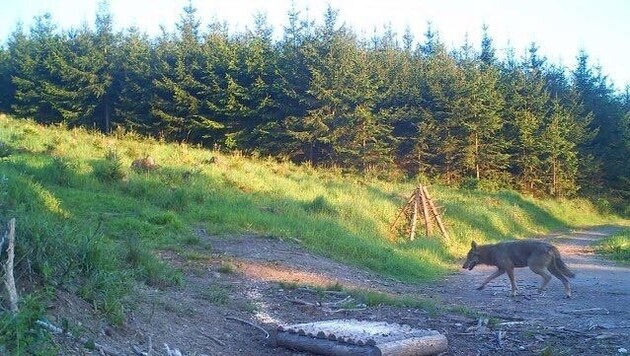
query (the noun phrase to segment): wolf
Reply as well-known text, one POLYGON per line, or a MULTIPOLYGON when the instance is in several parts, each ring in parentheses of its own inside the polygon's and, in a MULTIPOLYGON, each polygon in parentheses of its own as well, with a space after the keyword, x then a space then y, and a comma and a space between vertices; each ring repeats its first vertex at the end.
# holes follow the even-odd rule
POLYGON ((518 240, 486 245, 479 245, 473 240, 471 244, 471 248, 462 267, 471 271, 478 264, 496 266, 497 270, 489 276, 485 280, 477 289, 481 290, 492 280, 507 272, 512 288, 512 297, 516 295, 517 288, 514 277, 514 268, 528 267, 535 273, 543 277, 543 282, 539 290, 541 294, 551 279, 551 275, 547 271, 556 277, 563 283, 565 291, 565 298, 571 298, 571 288, 567 277, 571 278, 575 277, 575 273, 570 270, 562 260, 558 249, 550 243, 534 240, 518 240))

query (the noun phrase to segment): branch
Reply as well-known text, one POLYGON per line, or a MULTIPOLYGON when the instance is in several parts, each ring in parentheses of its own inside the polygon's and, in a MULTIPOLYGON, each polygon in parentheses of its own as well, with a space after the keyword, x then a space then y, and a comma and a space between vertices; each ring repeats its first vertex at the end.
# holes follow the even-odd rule
POLYGON ((5 279, 4 283, 9 295, 10 307, 11 312, 15 315, 18 311, 18 297, 13 273, 14 265, 15 232, 15 218, 13 218, 9 221, 8 228, 8 237, 7 260, 3 266, 5 274, 5 279))
POLYGON ((234 317, 228 316, 224 319, 228 320, 232 320, 240 322, 251 326, 256 328, 260 330, 266 335, 265 338, 265 339, 269 338, 270 335, 269 334, 265 329, 257 325, 242 319, 241 319, 234 317))

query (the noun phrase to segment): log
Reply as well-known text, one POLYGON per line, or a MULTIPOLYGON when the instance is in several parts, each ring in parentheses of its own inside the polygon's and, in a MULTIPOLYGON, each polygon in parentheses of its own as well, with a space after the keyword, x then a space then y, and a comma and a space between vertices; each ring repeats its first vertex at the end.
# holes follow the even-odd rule
POLYGON ((418 337, 404 339, 382 344, 377 344, 377 347, 380 351, 382 355, 397 356, 416 356, 433 355, 441 353, 447 350, 448 346, 448 342, 445 336, 440 334, 438 335, 429 335, 418 337))
POLYGON ((350 356, 354 355, 361 356, 378 356, 382 355, 381 351, 375 346, 361 346, 344 343, 344 344, 338 342, 325 339, 311 338, 283 332, 277 334, 277 344, 291 349, 305 351, 320 355, 337 356, 350 356))

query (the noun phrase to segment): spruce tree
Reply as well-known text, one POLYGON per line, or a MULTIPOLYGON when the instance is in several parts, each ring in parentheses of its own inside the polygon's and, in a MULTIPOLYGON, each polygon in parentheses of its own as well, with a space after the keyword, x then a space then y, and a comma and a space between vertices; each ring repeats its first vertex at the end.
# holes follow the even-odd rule
POLYGON ((15 89, 12 108, 12 112, 18 117, 32 119, 46 123, 57 122, 61 121, 61 113, 55 109, 49 97, 45 93, 47 88, 46 83, 55 83, 61 79, 51 73, 50 59, 61 50, 63 44, 59 35, 55 33, 56 28, 53 24, 51 15, 47 13, 43 15, 35 17, 34 23, 31 27, 29 36, 25 35, 21 26, 14 31, 8 42, 8 49, 12 71, 12 83, 15 89))
POLYGON ((595 133, 593 140, 582 146, 583 155, 592 155, 594 159, 594 167, 591 171, 592 176, 591 181, 593 186, 604 184, 615 187, 626 186, 623 177, 627 176, 627 168, 630 162, 624 149, 626 145, 624 141, 624 113, 616 100, 613 87, 605 76, 601 73, 601 69, 591 66, 587 52, 582 50, 578 55, 576 68, 572 71, 572 81, 575 94, 581 104, 581 110, 578 114, 582 117, 592 117, 589 126, 589 130, 595 133), (596 170, 601 166, 601 171, 596 170))
POLYGON ((157 135, 151 112, 151 107, 153 95, 153 83, 154 73, 151 66, 152 56, 152 49, 147 35, 140 32, 138 28, 132 27, 125 32, 115 59, 116 66, 114 86, 116 92, 114 106, 114 124, 129 129, 145 134, 157 135))
POLYGON ((203 94, 211 90, 207 87, 213 83, 203 78, 206 73, 206 61, 201 44, 200 21, 196 14, 197 9, 189 2, 184 8, 180 20, 177 24, 177 33, 172 36, 164 32, 158 41, 155 54, 154 63, 156 76, 154 80, 155 92, 152 109, 152 113, 156 120, 157 126, 162 133, 171 139, 181 141, 202 142, 208 144, 215 144, 217 130, 221 129, 225 126, 209 113, 208 104, 203 94))
POLYGON ((101 3, 96 16, 96 33, 84 25, 78 30, 68 32, 68 39, 49 52, 46 62, 45 67, 50 69, 52 75, 50 80, 44 80, 41 84, 48 101, 61 115, 65 122, 75 125, 83 125, 100 129, 106 132, 111 130, 113 100, 115 95, 113 91, 114 63, 117 37, 112 32, 112 18, 106 3, 101 3))
POLYGON ((15 93, 15 88, 12 82, 12 78, 14 74, 13 68, 11 65, 9 50, 3 46, 0 46, 0 112, 6 113, 9 112, 13 104, 15 93))

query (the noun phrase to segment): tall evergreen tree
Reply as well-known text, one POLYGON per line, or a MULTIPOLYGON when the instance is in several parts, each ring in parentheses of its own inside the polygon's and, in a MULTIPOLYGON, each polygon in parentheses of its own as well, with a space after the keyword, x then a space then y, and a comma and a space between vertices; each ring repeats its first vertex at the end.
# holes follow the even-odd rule
POLYGON ((26 37, 20 25, 14 32, 8 42, 8 48, 10 59, 10 65, 12 69, 12 80, 15 90, 15 96, 13 100, 12 112, 18 117, 38 120, 40 122, 60 122, 61 114, 54 108, 52 103, 45 93, 44 83, 51 81, 56 82, 60 78, 53 78, 51 71, 50 58, 59 51, 62 45, 60 36, 55 33, 55 28, 50 13, 35 17, 34 22, 30 29, 30 35, 26 37))
POLYGON ((625 174, 630 162, 624 148, 624 115, 615 99, 613 87, 599 69, 592 66, 589 62, 589 56, 583 49, 578 55, 578 63, 572 74, 573 80, 573 88, 578 99, 582 103, 580 116, 584 117, 593 116, 589 129, 596 134, 590 144, 583 146, 583 154, 595 157, 595 169, 599 166, 603 169, 599 173, 596 169, 591 171, 593 175, 591 179, 592 183, 606 184, 619 187, 624 184, 622 178, 625 174))
POLYGON ((499 76, 497 71, 480 60, 472 58, 461 63, 463 74, 460 94, 453 100, 453 112, 463 130, 462 134, 461 149, 464 155, 463 162, 466 173, 472 173, 476 179, 497 179, 506 168, 508 160, 507 143, 502 135, 503 121, 500 115, 504 105, 504 99, 499 91, 499 76))
POLYGON ((265 152, 266 136, 266 129, 270 122, 275 122, 279 113, 282 92, 282 87, 278 65, 277 53, 274 48, 272 38, 273 31, 267 20, 266 15, 259 13, 254 16, 254 28, 248 34, 241 48, 240 60, 242 64, 237 77, 240 85, 248 90, 247 98, 244 104, 248 109, 246 113, 234 119, 238 122, 238 128, 234 135, 240 143, 238 147, 265 152))
POLYGON ((13 68, 11 65, 10 57, 10 53, 8 49, 3 46, 0 46, 0 111, 5 113, 10 111, 14 99, 15 93, 15 88, 12 82, 12 77, 14 74, 13 68))
POLYGON ((154 73, 151 66, 152 50, 147 34, 142 34, 138 28, 132 27, 124 35, 115 59, 116 67, 114 86, 116 92, 114 106, 114 124, 146 134, 157 134, 151 113, 151 107, 153 95, 153 83, 154 73))
POLYGON ((207 142, 216 135, 216 130, 224 128, 223 124, 210 115, 206 99, 202 94, 211 91, 207 86, 213 84, 204 79, 206 64, 200 41, 200 21, 196 14, 197 9, 189 2, 185 7, 178 23, 176 36, 171 36, 165 32, 158 41, 154 61, 156 76, 154 80, 155 91, 152 112, 162 133, 174 140, 183 141, 202 142, 212 144, 217 142, 207 142))
POLYGON ((69 32, 69 39, 50 53, 46 65, 50 69, 54 79, 42 82, 43 90, 52 106, 59 112, 65 121, 75 125, 85 125, 91 127, 96 127, 106 132, 111 130, 112 115, 114 95, 113 91, 114 67, 114 56, 117 45, 117 37, 113 34, 112 19, 107 3, 103 2, 99 6, 96 18, 96 32, 91 31, 85 24, 80 30, 69 32))
POLYGON ((502 85, 506 104, 502 115, 506 121, 505 132, 511 141, 510 148, 508 152, 511 156, 510 163, 510 171, 516 178, 518 184, 524 191, 536 192, 542 189, 542 178, 544 169, 542 159, 544 144, 538 139, 544 126, 544 120, 548 113, 548 103, 549 97, 538 67, 531 64, 540 62, 530 57, 525 57, 520 64, 511 55, 506 58, 502 71, 502 85))

